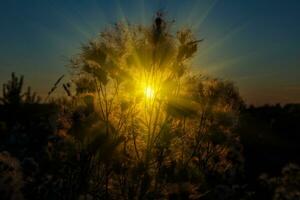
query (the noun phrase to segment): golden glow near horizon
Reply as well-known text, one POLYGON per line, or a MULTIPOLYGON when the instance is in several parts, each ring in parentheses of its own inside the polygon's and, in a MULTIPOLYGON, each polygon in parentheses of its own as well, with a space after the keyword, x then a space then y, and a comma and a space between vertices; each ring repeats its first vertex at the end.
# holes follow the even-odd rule
POLYGON ((154 89, 150 86, 146 86, 144 90, 144 94, 147 99, 153 99, 154 95, 154 89))

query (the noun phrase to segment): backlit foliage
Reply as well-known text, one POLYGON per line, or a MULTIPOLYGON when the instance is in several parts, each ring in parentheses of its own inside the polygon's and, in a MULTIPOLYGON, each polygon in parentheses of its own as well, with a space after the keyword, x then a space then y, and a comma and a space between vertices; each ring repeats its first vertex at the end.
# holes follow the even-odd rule
POLYGON ((171 23, 166 22, 159 12, 151 26, 137 26, 124 23, 118 23, 101 33, 98 37, 82 47, 81 53, 73 58, 71 64, 74 74, 71 82, 63 86, 68 95, 72 97, 72 111, 68 114, 70 119, 67 123, 69 128, 64 129, 72 143, 78 143, 75 148, 85 153, 78 159, 87 159, 86 164, 90 172, 85 172, 91 180, 86 182, 91 192, 81 195, 102 195, 106 198, 131 199, 153 199, 185 198, 196 199, 209 193, 210 183, 205 177, 209 175, 219 177, 225 183, 232 181, 242 168, 241 148, 237 137, 234 133, 239 108, 242 102, 236 89, 230 82, 224 82, 194 75, 189 68, 189 62, 196 52, 201 40, 196 40, 192 33, 189 29, 183 29, 174 34, 170 30, 171 23))

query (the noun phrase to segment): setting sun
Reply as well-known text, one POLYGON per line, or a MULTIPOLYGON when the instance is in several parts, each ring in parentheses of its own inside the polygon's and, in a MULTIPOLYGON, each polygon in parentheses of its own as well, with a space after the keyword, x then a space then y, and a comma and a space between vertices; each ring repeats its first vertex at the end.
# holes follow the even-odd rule
POLYGON ((152 87, 148 86, 146 88, 145 86, 144 93, 145 97, 148 99, 152 99, 154 96, 154 91, 152 87))

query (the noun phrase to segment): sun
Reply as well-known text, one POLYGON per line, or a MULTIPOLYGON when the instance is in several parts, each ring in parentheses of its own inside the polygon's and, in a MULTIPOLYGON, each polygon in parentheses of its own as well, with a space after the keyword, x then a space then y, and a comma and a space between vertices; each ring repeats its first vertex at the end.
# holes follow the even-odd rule
POLYGON ((148 86, 144 88, 144 94, 147 99, 153 99, 154 95, 154 89, 150 86, 148 86))

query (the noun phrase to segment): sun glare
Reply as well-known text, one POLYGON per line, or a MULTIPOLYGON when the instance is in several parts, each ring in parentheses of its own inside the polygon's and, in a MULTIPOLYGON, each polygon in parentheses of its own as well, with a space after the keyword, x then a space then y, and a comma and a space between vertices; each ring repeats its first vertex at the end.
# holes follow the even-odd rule
POLYGON ((152 99, 154 96, 154 89, 153 91, 152 87, 148 86, 146 88, 145 86, 144 93, 145 97, 148 99, 152 99))

